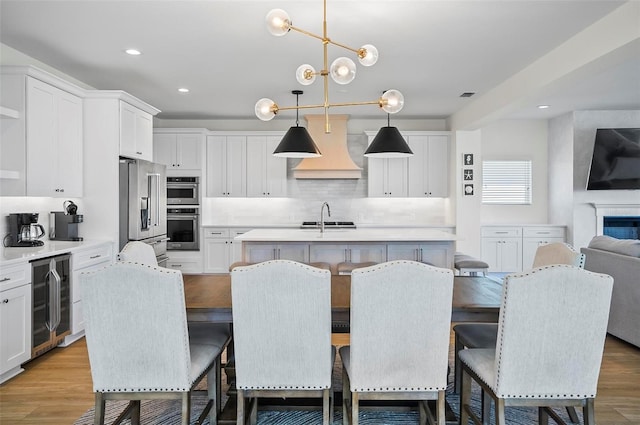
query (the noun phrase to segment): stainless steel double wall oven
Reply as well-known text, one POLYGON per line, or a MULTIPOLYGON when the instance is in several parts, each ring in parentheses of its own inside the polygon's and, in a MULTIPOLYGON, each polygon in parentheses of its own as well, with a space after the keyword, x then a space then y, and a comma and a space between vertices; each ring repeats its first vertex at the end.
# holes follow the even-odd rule
POLYGON ((200 189, 199 184, 199 177, 167 177, 167 235, 169 239, 167 250, 200 251, 199 224, 199 193, 200 189))

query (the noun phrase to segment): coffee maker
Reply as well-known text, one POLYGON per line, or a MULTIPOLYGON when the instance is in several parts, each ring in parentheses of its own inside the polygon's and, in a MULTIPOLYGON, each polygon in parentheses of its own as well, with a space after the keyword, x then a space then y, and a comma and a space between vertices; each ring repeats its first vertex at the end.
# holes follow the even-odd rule
POLYGON ((45 234, 44 226, 37 224, 39 216, 39 213, 12 213, 8 215, 9 229, 9 233, 5 239, 5 246, 14 247, 32 247, 45 245, 41 239, 45 234))
POLYGON ((79 214, 75 214, 75 209, 73 214, 65 212, 50 212, 50 227, 49 238, 52 240, 75 241, 81 241, 84 239, 78 236, 78 223, 83 223, 83 215, 79 214))

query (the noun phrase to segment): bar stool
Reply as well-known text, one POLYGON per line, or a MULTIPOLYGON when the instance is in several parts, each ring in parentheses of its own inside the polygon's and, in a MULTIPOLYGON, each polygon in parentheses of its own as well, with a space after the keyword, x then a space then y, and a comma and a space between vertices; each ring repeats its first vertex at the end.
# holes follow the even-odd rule
POLYGON ((355 269, 373 266, 379 263, 374 262, 362 262, 358 263, 346 262, 342 262, 337 264, 337 275, 350 275, 353 270, 355 269))
POLYGON ((478 273, 482 273, 485 277, 489 267, 488 263, 485 262, 468 255, 460 253, 454 253, 454 267, 459 273, 461 275, 468 272, 470 276, 477 276, 478 273))
POLYGON ((331 271, 331 266, 329 263, 325 262, 311 262, 306 264, 310 265, 309 266, 325 270, 327 270, 331 271))

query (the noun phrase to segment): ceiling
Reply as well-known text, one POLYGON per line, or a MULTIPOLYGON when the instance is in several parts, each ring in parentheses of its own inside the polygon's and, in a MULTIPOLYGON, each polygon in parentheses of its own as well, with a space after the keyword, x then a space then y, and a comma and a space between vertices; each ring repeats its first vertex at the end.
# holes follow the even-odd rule
MULTIPOLYGON (((405 107, 397 117, 417 119, 450 118, 475 108, 484 110, 479 115, 507 118, 549 118, 576 109, 640 109, 640 41, 637 33, 634 42, 615 49, 606 46, 598 53, 600 41, 572 48, 565 43, 624 5, 624 1, 573 0, 569 1, 519 0, 411 0, 327 0, 327 32, 330 39, 354 48, 369 43, 376 45, 381 55, 375 67, 358 66, 356 78, 350 85, 338 85, 330 81, 329 99, 332 103, 376 100, 385 89, 398 89, 405 95, 405 107), (593 57, 570 69, 547 73, 558 61, 553 60, 554 48, 576 53, 583 47, 593 57), (544 72, 533 72, 540 61, 547 64, 544 72), (514 81, 519 89, 505 87, 505 81, 514 81), (469 98, 459 97, 464 91, 477 93, 469 98), (550 104, 550 109, 538 110, 538 104, 550 104)), ((265 28, 265 16, 273 7, 287 10, 295 26, 322 35, 322 0, 202 1, 6 0, 0 1, 0 42, 51 66, 94 88, 124 90, 160 109, 159 119, 225 119, 254 118, 255 101, 268 96, 282 106, 296 105, 292 89, 304 89, 300 105, 323 103, 322 79, 302 88, 295 80, 295 69, 304 62, 322 69, 322 41, 292 31, 284 37, 272 37, 265 28), (134 47, 142 51, 141 56, 128 56, 123 50, 134 47), (190 93, 178 93, 178 87, 188 87, 190 93)), ((354 117, 376 117, 383 113, 375 106, 332 108, 331 113, 347 113, 354 117)), ((339 56, 355 56, 343 49, 329 45, 329 62, 339 56)), ((636 7, 631 18, 640 26, 640 7, 636 7)))

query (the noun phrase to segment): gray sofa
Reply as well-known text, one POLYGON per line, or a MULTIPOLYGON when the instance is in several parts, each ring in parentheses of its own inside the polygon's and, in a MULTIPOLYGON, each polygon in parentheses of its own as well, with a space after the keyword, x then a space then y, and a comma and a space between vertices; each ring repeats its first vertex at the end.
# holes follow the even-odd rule
POLYGON ((591 241, 588 248, 582 248, 581 252, 586 255, 585 269, 596 272, 610 275, 614 278, 614 282, 608 328, 609 333, 634 345, 640 347, 640 240, 621 240, 605 236, 596 236, 591 241))

